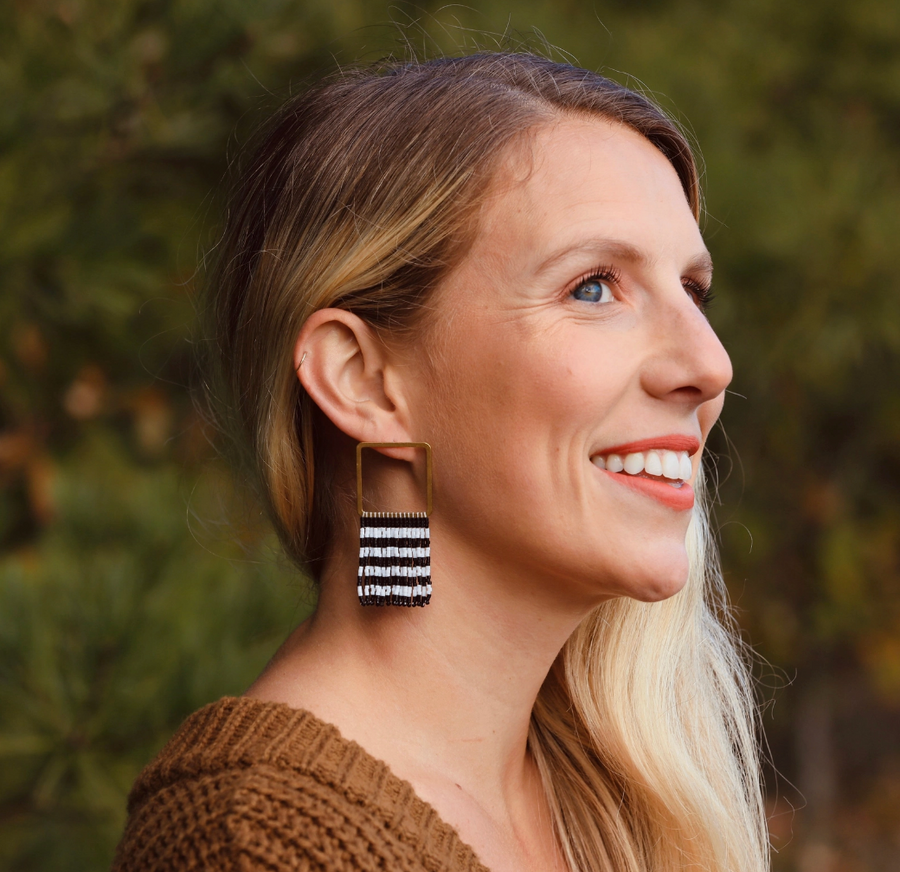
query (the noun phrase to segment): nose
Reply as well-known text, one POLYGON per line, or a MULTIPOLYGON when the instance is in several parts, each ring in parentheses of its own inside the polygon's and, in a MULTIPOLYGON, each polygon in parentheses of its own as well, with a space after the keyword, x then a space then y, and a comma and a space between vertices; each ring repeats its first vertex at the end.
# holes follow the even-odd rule
POLYGON ((722 394, 732 379, 733 371, 730 359, 725 349, 706 317, 689 294, 679 287, 664 304, 656 306, 656 317, 652 319, 648 346, 650 352, 645 360, 641 378, 644 389, 650 394, 661 399, 674 400, 690 405, 699 405, 722 394))

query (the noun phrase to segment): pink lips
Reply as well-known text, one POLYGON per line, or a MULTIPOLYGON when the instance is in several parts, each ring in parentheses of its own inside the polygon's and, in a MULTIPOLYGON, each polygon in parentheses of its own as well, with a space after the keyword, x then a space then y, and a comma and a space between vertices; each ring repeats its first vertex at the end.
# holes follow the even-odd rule
MULTIPOLYGON (((598 470, 618 483, 652 498, 664 505, 677 511, 686 511, 692 509, 694 504, 694 490, 686 481, 679 489, 669 483, 637 475, 633 476, 623 472, 615 473, 604 470, 598 470)), ((617 454, 623 457, 628 454, 653 450, 687 451, 689 455, 695 455, 700 448, 700 440, 692 436, 674 434, 617 445, 595 452, 594 455, 607 457, 611 454, 617 454)))
POLYGON ((645 478, 639 475, 630 475, 626 473, 614 473, 604 470, 597 470, 618 483, 638 491, 677 511, 684 511, 692 509, 694 504, 694 492, 690 484, 685 483, 679 488, 675 488, 670 484, 657 480, 645 478))
POLYGON ((593 456, 599 455, 605 457, 611 454, 618 454, 622 456, 633 453, 655 450, 687 451, 692 457, 700 448, 700 441, 697 437, 676 434, 651 438, 614 446, 593 452, 593 456))

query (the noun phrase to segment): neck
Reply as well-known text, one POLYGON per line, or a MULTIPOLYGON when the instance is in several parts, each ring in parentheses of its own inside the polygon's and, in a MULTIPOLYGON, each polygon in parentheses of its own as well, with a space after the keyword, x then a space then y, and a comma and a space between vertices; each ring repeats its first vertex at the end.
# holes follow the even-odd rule
POLYGON ((592 604, 570 603, 567 607, 548 601, 547 586, 522 578, 501 577, 497 566, 488 566, 441 536, 444 546, 433 549, 435 586, 431 604, 427 608, 361 607, 356 596, 355 546, 337 548, 323 575, 316 614, 298 629, 249 693, 304 708, 337 725, 343 734, 390 764, 396 773, 418 785, 433 779, 454 784, 488 805, 507 804, 520 793, 528 772, 527 738, 532 707, 542 684, 559 651, 592 604))

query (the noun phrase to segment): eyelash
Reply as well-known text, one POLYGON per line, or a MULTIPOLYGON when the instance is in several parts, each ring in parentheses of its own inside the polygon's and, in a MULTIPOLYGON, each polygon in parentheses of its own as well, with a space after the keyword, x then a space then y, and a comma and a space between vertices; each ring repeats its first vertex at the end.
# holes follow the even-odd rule
MULTIPOLYGON (((621 272, 613 266, 599 266, 585 273, 576 280, 570 287, 567 293, 570 297, 578 287, 589 281, 600 281, 614 286, 621 281, 621 272)), ((701 311, 705 313, 709 310, 715 297, 711 284, 690 279, 683 279, 682 284, 686 291, 692 295, 701 311)))
POLYGON ((685 290, 692 294, 700 310, 705 313, 708 312, 715 298, 711 284, 707 282, 701 282, 690 279, 684 279, 682 283, 685 290))

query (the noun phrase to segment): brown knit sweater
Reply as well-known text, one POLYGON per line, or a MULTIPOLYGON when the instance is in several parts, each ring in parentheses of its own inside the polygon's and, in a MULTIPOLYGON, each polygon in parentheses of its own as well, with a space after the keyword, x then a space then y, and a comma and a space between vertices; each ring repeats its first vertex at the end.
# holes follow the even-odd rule
POLYGON ((343 739, 337 729, 305 711, 244 698, 225 698, 191 715, 160 754, 139 776, 128 799, 129 819, 113 865, 113 872, 174 872, 201 870, 246 872, 292 870, 396 870, 400 872, 488 872, 471 849, 406 782, 393 775, 386 764, 370 756, 358 744, 343 739))

